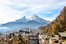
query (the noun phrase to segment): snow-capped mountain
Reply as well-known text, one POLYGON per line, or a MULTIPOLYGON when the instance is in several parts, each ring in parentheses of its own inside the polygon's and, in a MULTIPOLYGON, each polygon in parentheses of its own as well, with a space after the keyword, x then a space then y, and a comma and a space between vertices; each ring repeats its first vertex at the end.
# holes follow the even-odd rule
POLYGON ((24 15, 21 19, 14 21, 17 22, 28 22, 28 20, 24 15))
POLYGON ((49 23, 49 21, 43 19, 36 15, 34 15, 30 17, 30 20, 33 20, 41 23, 43 22, 47 23, 45 22, 49 23))
POLYGON ((18 29, 22 28, 20 29, 24 28, 28 28, 37 29, 41 26, 45 26, 50 22, 48 21, 43 19, 38 16, 34 15, 29 18, 26 18, 25 16, 20 19, 17 20, 13 22, 9 22, 5 24, 2 24, 0 27, 8 27, 10 32, 11 29, 12 30, 18 29))
POLYGON ((26 22, 26 23, 30 21, 35 21, 39 23, 44 23, 42 22, 49 23, 49 21, 43 19, 36 15, 31 16, 30 18, 26 18, 24 15, 21 19, 19 19, 14 22, 26 22))

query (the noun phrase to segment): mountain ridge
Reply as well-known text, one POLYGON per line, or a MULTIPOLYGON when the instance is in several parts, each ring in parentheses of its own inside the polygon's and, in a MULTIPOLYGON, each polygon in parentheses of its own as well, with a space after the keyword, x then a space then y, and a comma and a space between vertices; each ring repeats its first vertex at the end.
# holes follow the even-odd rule
POLYGON ((48 21, 46 22, 51 22, 46 20, 45 20, 36 15, 31 16, 30 18, 26 18, 26 16, 23 16, 21 19, 15 20, 19 22, 19 20, 22 20, 22 23, 24 21, 28 21, 26 22, 33 20, 38 22, 42 21, 40 22, 48 21))
POLYGON ((37 16, 37 19, 36 16, 34 16, 36 19, 33 19, 31 20, 31 19, 27 19, 25 16, 20 19, 19 19, 13 22, 8 22, 9 23, 3 24, 1 25, 1 27, 8 27, 13 30, 13 29, 20 29, 20 28, 32 28, 32 29, 38 29, 40 26, 46 26, 48 24, 48 21, 44 20, 41 18, 37 16), (40 20, 42 20, 41 22, 40 20), (40 22, 38 22, 39 20, 40 22), (45 21, 43 22, 43 21, 45 21))

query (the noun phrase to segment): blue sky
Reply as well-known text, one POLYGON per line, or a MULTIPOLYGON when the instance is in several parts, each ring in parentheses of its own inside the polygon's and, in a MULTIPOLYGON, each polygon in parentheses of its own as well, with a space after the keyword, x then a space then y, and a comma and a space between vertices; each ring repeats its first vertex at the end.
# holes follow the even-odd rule
POLYGON ((19 19, 24 16, 29 17, 35 14, 36 15, 37 15, 43 18, 44 19, 51 21, 53 21, 59 14, 63 8, 65 5, 66 7, 66 0, 0 0, 0 23, 5 23, 9 22, 14 21, 17 19, 19 19))

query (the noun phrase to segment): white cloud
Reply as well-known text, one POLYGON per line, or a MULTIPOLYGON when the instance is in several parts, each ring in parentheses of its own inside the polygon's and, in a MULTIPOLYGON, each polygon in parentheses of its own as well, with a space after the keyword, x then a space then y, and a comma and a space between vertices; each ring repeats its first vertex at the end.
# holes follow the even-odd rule
MULTIPOLYGON (((0 23, 7 23, 5 22, 13 21, 20 18, 21 17, 25 15, 28 15, 29 17, 29 14, 34 15, 32 14, 37 14, 39 12, 43 11, 49 13, 51 13, 51 10, 55 9, 62 8, 65 6, 66 6, 66 0, 0 0, 0 23)), ((54 20, 52 19, 46 19, 49 20, 54 20)), ((54 18, 58 15, 54 15, 56 16, 52 18, 54 18)), ((47 18, 47 17, 46 16, 46 18, 47 18)))
POLYGON ((0 0, 0 23, 5 23, 11 21, 13 21, 19 18, 20 18, 21 15, 18 14, 21 14, 17 11, 9 9, 10 8, 6 5, 9 5, 11 3, 7 0, 0 0))

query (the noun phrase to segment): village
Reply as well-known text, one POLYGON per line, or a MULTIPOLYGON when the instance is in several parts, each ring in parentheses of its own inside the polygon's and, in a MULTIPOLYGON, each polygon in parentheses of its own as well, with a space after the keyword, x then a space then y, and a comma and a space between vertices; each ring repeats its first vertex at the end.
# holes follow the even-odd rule
POLYGON ((20 30, 17 32, 11 33, 4 35, 0 35, 0 44, 66 44, 66 32, 58 32, 58 34, 53 36, 50 36, 46 34, 35 33, 34 31, 34 33, 29 29, 27 30, 23 31, 25 30, 20 30))

